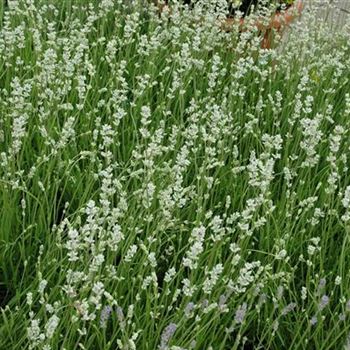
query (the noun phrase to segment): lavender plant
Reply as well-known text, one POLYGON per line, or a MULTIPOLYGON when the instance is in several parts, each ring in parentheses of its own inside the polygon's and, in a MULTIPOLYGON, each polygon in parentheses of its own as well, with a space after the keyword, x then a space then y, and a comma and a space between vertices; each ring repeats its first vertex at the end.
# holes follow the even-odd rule
POLYGON ((275 33, 275 48, 261 48, 262 33, 256 27, 256 16, 270 16, 266 11, 246 16, 244 32, 234 20, 230 31, 223 31, 217 18, 224 14, 226 1, 199 2, 191 9, 174 0, 170 11, 160 12, 152 2, 113 0, 11 0, 0 5, 0 349, 123 349, 215 350, 238 349, 349 349, 350 319, 350 181, 349 170, 350 138, 350 22, 334 33, 310 6, 302 22, 294 23, 286 39, 275 33))

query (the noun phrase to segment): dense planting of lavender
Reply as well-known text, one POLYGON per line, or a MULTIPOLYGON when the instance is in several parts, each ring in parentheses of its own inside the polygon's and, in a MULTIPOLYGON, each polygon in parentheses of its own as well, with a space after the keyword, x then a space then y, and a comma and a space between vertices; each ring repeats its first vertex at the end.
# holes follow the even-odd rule
POLYGON ((173 4, 170 11, 161 12, 144 1, 100 0, 19 0, 0 5, 0 256, 0 349, 71 349, 174 350, 283 349, 350 349, 350 57, 349 24, 334 33, 311 10, 280 45, 279 33, 275 33, 275 48, 263 50, 253 14, 245 20, 248 29, 241 32, 237 23, 228 31, 220 30, 220 2, 224 7, 227 1, 206 1, 190 10, 173 4))

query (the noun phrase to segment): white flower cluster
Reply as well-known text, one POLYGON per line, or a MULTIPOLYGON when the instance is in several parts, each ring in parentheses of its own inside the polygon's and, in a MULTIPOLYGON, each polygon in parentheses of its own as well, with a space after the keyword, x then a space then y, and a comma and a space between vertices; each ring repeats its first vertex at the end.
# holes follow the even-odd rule
POLYGON ((281 42, 282 29, 265 32, 262 26, 271 22, 270 1, 259 1, 258 13, 253 11, 241 21, 226 17, 230 7, 227 0, 193 1, 191 5, 176 1, 130 0, 95 0, 73 1, 20 0, 4 2, 0 7, 0 264, 1 278, 0 349, 179 349, 300 348, 333 348, 349 330, 350 296, 348 288, 350 203, 349 152, 350 148, 349 24, 333 33, 312 11, 313 1, 301 22, 295 22, 281 42))

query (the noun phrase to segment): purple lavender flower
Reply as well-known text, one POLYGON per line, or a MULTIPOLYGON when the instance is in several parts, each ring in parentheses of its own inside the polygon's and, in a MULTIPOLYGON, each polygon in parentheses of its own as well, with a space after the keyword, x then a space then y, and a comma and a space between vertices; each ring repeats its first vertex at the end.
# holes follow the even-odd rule
POLYGON ((247 305, 248 304, 244 303, 242 305, 238 307, 235 314, 235 318, 234 318, 236 323, 241 324, 243 321, 245 317, 247 309, 247 305))
POLYGON ((329 297, 327 295, 323 295, 321 298, 320 303, 319 301, 319 306, 318 306, 320 311, 322 311, 329 303, 329 297))
POLYGON ((110 316, 112 311, 112 307, 108 305, 101 310, 100 321, 100 326, 103 328, 107 327, 106 326, 107 320, 108 320, 110 316))
POLYGON ((296 303, 291 303, 287 305, 282 311, 282 315, 285 315, 292 311, 294 311, 292 310, 296 307, 296 303))
POLYGON ((325 288, 326 284, 326 280, 325 278, 321 278, 319 282, 318 289, 317 288, 317 292, 319 295, 324 288, 325 288))
POLYGON ((177 325, 174 323, 170 323, 163 331, 162 335, 161 336, 161 343, 159 347, 160 350, 167 350, 169 341, 174 334, 177 328, 177 325))
POLYGON ((317 321, 317 316, 315 315, 311 318, 310 323, 312 326, 316 325, 317 321))
POLYGON ((195 306, 196 305, 192 302, 189 302, 185 308, 184 312, 185 312, 186 317, 189 317, 195 306))
POLYGON ((201 308, 204 309, 208 307, 209 303, 210 302, 206 299, 205 298, 202 302, 201 308))

